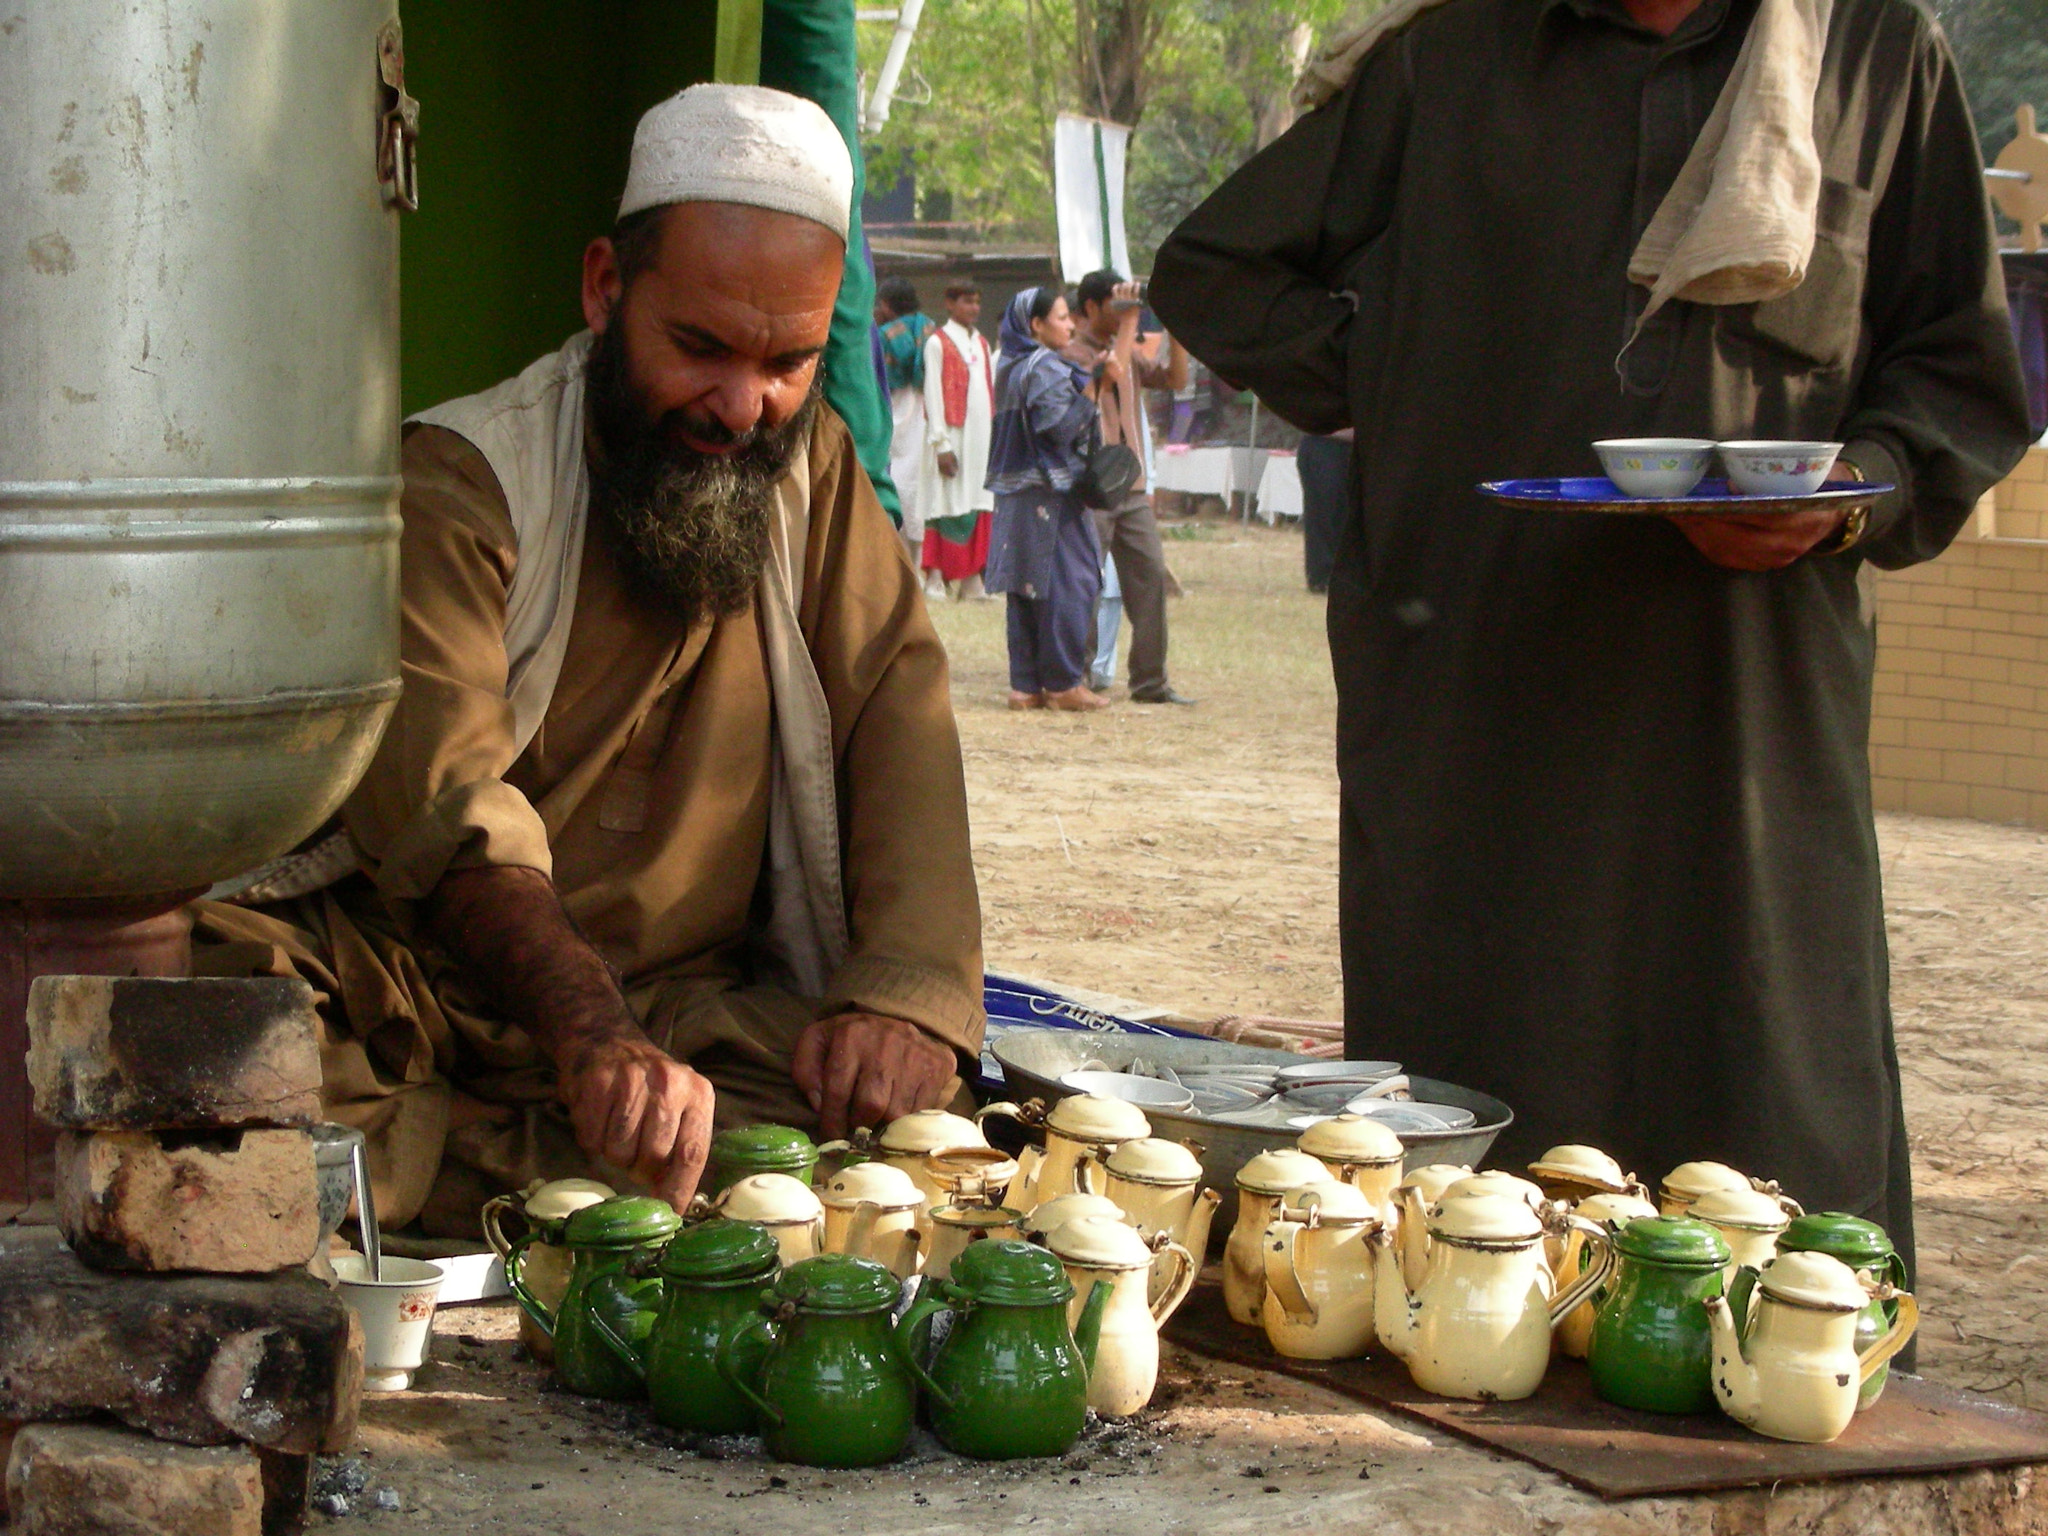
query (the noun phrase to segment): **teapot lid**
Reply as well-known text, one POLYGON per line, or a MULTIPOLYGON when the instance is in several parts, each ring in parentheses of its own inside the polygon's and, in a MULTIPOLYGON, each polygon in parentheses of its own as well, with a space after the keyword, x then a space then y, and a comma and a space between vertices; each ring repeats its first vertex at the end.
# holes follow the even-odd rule
POLYGON ((564 1227, 564 1242, 571 1247, 639 1247, 667 1241, 681 1225, 681 1219, 668 1203, 654 1196, 614 1196, 581 1208, 569 1217, 564 1227))
POLYGON ((1343 1164, 1386 1164, 1400 1161, 1404 1155, 1404 1146, 1393 1129, 1377 1119, 1355 1114, 1341 1114, 1319 1121, 1305 1130, 1296 1143, 1298 1150, 1325 1161, 1343 1164))
POLYGON ((1374 1220, 1377 1215, 1374 1205, 1363 1192, 1346 1182, 1326 1178, 1299 1186, 1283 1196, 1280 1209, 1282 1219, 1297 1221, 1306 1219, 1312 1211, 1322 1224, 1353 1224, 1374 1220))
POLYGON ((1588 1220, 1598 1222, 1610 1222, 1618 1226, 1639 1218, 1658 1216, 1658 1209, 1653 1203, 1637 1195, 1602 1192, 1585 1198, 1575 1205, 1574 1212, 1588 1220))
POLYGON ((1255 1194, 1278 1195, 1307 1183, 1328 1179, 1328 1169, 1319 1159, 1297 1149, 1283 1147, 1269 1150, 1253 1157, 1242 1166, 1235 1179, 1238 1188, 1255 1194))
POLYGON ((1142 1110, 1136 1105, 1124 1100, 1089 1094, 1075 1094, 1057 1101, 1048 1114, 1045 1123, 1048 1129, 1074 1139, 1092 1142, 1118 1142, 1150 1136, 1151 1127, 1142 1110))
POLYGON ((1018 1224, 1022 1218, 1018 1211, 1005 1207, 981 1205, 948 1205, 934 1206, 928 1213, 928 1218, 934 1224, 969 1230, 994 1228, 1018 1224))
POLYGON ((1549 1178, 1593 1185, 1614 1192, 1623 1192, 1629 1182, 1618 1161, 1598 1148, 1581 1144, 1564 1144, 1552 1148, 1528 1165, 1529 1172, 1539 1178, 1549 1178))
POLYGON ((1718 1226, 1760 1231, 1777 1231, 1788 1225, 1789 1217, 1777 1199, 1745 1186, 1741 1188, 1712 1189, 1703 1194, 1693 1203, 1689 1215, 1718 1226))
POLYGON ((866 1201, 886 1209, 898 1209, 922 1203, 922 1194, 908 1173, 891 1164, 876 1161, 855 1164, 840 1170, 825 1185, 821 1198, 826 1204, 846 1205, 866 1201))
POLYGON ((1180 1184, 1199 1179, 1203 1172, 1199 1157, 1182 1143, 1146 1135, 1123 1143, 1106 1160, 1107 1171, 1124 1179, 1145 1183, 1180 1184))
POLYGON ((763 1276, 777 1264, 779 1250, 775 1239, 762 1228, 748 1222, 715 1218, 679 1232, 665 1247, 658 1271, 666 1279, 701 1282, 737 1279, 748 1276, 763 1276))
POLYGON ((522 1209, 529 1221, 539 1222, 560 1220, 585 1207, 613 1197, 617 1192, 609 1186, 594 1180, 579 1178, 567 1178, 539 1184, 524 1197, 522 1209))
POLYGON ((1485 1193, 1448 1194, 1427 1214, 1427 1224, 1433 1235, 1484 1243, 1527 1243, 1543 1236, 1542 1224, 1525 1201, 1506 1195, 1485 1193))
POLYGON ((802 1260, 782 1271, 771 1286, 774 1296, 808 1311, 837 1314, 860 1314, 893 1308, 900 1296, 902 1287, 896 1276, 883 1265, 850 1255, 833 1253, 802 1260))
POLYGON ((1501 1170, 1488 1170, 1456 1180, 1443 1189, 1439 1199, 1471 1195, 1497 1196, 1521 1201, 1532 1209, 1543 1204, 1547 1198, 1541 1188, 1532 1182, 1501 1170))
POLYGON ((1412 1189, 1427 1203, 1433 1203, 1452 1184, 1472 1175, 1472 1169, 1466 1165, 1430 1164, 1407 1173, 1397 1186, 1398 1189, 1412 1189))
POLYGON ((943 1110, 930 1109, 912 1112, 891 1121, 880 1133, 878 1144, 884 1152, 920 1154, 937 1150, 964 1147, 982 1147, 987 1145, 984 1133, 974 1121, 943 1110))
POLYGON ((1154 1253, 1136 1230, 1122 1221, 1104 1216, 1084 1216, 1064 1222, 1047 1234, 1046 1245, 1059 1258, 1088 1268, 1127 1269, 1150 1267, 1154 1253))
POLYGON ((803 1131, 783 1125, 763 1124, 723 1130, 712 1138, 708 1161, 770 1169, 807 1167, 815 1163, 818 1155, 817 1148, 803 1131))
POLYGON ((1710 1161, 1693 1161, 1679 1165, 1664 1178, 1663 1189, 1682 1198, 1695 1198, 1711 1189, 1750 1188, 1750 1178, 1726 1164, 1710 1161))
POLYGON ((1025 1217, 1024 1226, 1027 1231, 1045 1234, 1067 1222, 1084 1217, 1105 1217, 1122 1223, 1127 1214, 1108 1197, 1078 1192, 1053 1197, 1038 1203, 1025 1217))
POLYGON ((804 1182, 787 1174, 768 1172, 747 1175, 735 1181, 724 1193, 717 1204, 724 1215, 735 1220, 762 1222, 793 1222, 816 1219, 822 1212, 822 1205, 814 1190, 804 1182))
POLYGON ((1829 1311, 1852 1312, 1861 1310, 1873 1300, 1848 1265, 1826 1254, 1815 1252, 1783 1253, 1765 1265, 1759 1273, 1758 1287, 1768 1296, 1796 1305, 1829 1311))
POLYGON ((1717 1267, 1727 1265, 1732 1254, 1720 1234, 1703 1221, 1685 1217, 1667 1217, 1659 1215, 1635 1218, 1619 1228, 1613 1240, 1617 1253, 1646 1262, 1681 1267, 1717 1267))
POLYGON ((1019 1240, 990 1240, 974 1243, 951 1262, 951 1287, 979 1302, 1000 1305, 1030 1305, 1063 1304, 1072 1298, 1073 1287, 1060 1260, 1042 1248, 1019 1240))
POLYGON ((1873 1222, 1842 1212, 1808 1213, 1794 1219, 1776 1241, 1780 1254, 1805 1251, 1825 1253, 1857 1269, 1874 1268, 1884 1265, 1896 1251, 1883 1228, 1873 1222))

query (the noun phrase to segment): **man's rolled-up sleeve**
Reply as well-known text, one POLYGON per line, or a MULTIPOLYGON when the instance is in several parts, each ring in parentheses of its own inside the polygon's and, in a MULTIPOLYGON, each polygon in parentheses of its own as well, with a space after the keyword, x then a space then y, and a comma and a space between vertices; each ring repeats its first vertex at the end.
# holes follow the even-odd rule
POLYGON ((907 1019, 969 1059, 979 1054, 983 1031, 981 922, 970 842, 963 767, 944 650, 925 610, 916 578, 836 418, 822 417, 812 444, 812 523, 800 620, 832 714, 850 950, 827 986, 826 1011, 853 1009, 907 1019))
POLYGON ((503 638, 507 595, 516 563, 516 540, 503 494, 483 455, 457 434, 424 425, 410 430, 404 443, 401 558, 401 667, 404 690, 372 765, 344 808, 344 818, 381 890, 397 900, 424 899, 451 868, 506 864, 552 872, 547 830, 534 806, 503 778, 515 758, 512 711, 505 695, 507 661, 503 638))

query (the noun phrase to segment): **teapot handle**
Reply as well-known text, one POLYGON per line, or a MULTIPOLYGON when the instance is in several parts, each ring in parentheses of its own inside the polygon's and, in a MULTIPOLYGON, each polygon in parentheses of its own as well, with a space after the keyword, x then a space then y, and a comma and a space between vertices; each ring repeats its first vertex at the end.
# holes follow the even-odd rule
POLYGON ((742 1339, 758 1334, 767 1334, 772 1344, 776 1331, 768 1318, 757 1318, 746 1325, 729 1333, 720 1342, 715 1353, 715 1365, 721 1377, 754 1407, 764 1420, 780 1427, 786 1420, 782 1411, 763 1397, 752 1382, 746 1380, 738 1368, 734 1355, 736 1347, 742 1339))
POLYGON ((1190 1250, 1180 1242, 1169 1239, 1158 1246, 1158 1254, 1170 1256, 1176 1266, 1174 1275, 1150 1307, 1155 1326, 1162 1326, 1185 1300, 1198 1276, 1199 1267, 1190 1250))
POLYGON ((638 1348, 612 1328, 605 1318, 601 1308, 593 1306, 587 1309, 587 1316, 597 1334, 635 1377, 644 1384, 647 1377, 646 1360, 638 1348))
POLYGON ((1912 1293, 1903 1291, 1888 1299, 1895 1300, 1898 1308, 1897 1315, 1888 1331, 1873 1344, 1867 1353, 1861 1356, 1859 1364, 1859 1385, 1868 1382, 1878 1369, 1882 1366, 1906 1344, 1916 1329, 1918 1320, 1917 1303, 1912 1293))
POLYGON ((1034 1097, 1022 1104, 1010 1101, 999 1101, 984 1106, 977 1110, 973 1118, 978 1127, 988 1117, 1000 1115, 1015 1121, 1029 1129, 1037 1129, 1042 1125, 1046 1111, 1043 1101, 1034 1097))
POLYGON ((1300 1284, 1297 1260, 1297 1247, 1304 1228, 1303 1222, 1277 1221, 1268 1226, 1265 1235, 1265 1277, 1267 1285, 1292 1322, 1313 1324, 1317 1317, 1317 1309, 1300 1284))
POLYGON ((1099 1148, 1091 1146, 1083 1148, 1074 1161, 1071 1178, 1073 1194, 1101 1194, 1105 1192, 1107 1175, 1103 1157, 1099 1148), (1098 1181, 1103 1185, 1097 1188, 1098 1181))
POLYGON ((1752 1311, 1755 1287, 1760 1277, 1760 1271, 1752 1265, 1741 1265, 1728 1285, 1727 1296, 1729 1311, 1738 1337, 1746 1344, 1752 1311))
POLYGON ((556 1317, 528 1288, 523 1277, 523 1259, 526 1251, 538 1237, 538 1231, 529 1231, 511 1244, 502 1261, 508 1286, 522 1309, 550 1340, 555 1335, 556 1317))
POLYGON ((486 1202, 480 1214, 482 1230, 490 1247, 502 1262, 508 1258, 511 1244, 502 1233, 501 1218, 504 1213, 517 1209, 523 1214, 523 1207, 517 1198, 509 1195, 499 1195, 486 1202))
POLYGON ((928 1327, 932 1318, 940 1311, 953 1310, 952 1303, 945 1294, 945 1286, 927 1278, 919 1287, 915 1299, 890 1332, 891 1344, 910 1372, 930 1395, 949 1409, 957 1407, 955 1399, 933 1379, 919 1358, 922 1353, 917 1337, 919 1331, 928 1327))
POLYGON ((1549 1303, 1549 1320, 1553 1328, 1581 1304, 1587 1300, 1608 1280, 1615 1266, 1616 1258, 1610 1233, 1604 1228, 1584 1218, 1573 1215, 1565 1218, 1566 1224, 1583 1237, 1585 1246, 1582 1252, 1582 1271, 1549 1303))

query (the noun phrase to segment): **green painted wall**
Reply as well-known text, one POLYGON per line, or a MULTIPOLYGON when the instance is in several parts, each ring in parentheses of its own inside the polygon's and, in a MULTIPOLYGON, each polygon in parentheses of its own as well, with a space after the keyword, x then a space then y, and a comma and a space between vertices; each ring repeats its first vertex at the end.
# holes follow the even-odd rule
POLYGON ((407 88, 421 103, 420 210, 404 218, 401 265, 403 401, 407 413, 491 385, 559 345, 580 327, 580 255, 588 240, 610 228, 623 182, 634 124, 648 106, 712 74, 718 0, 403 0, 407 88))

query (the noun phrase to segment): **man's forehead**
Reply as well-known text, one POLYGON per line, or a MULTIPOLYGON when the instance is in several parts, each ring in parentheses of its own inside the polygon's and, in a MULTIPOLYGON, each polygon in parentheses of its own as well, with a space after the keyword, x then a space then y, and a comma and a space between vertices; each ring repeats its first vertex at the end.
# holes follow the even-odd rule
POLYGON ((809 219, 741 205, 697 203, 677 205, 666 213, 658 257, 643 278, 660 323, 700 328, 735 349, 772 355, 822 346, 829 327, 844 265, 844 245, 835 234, 809 219))

